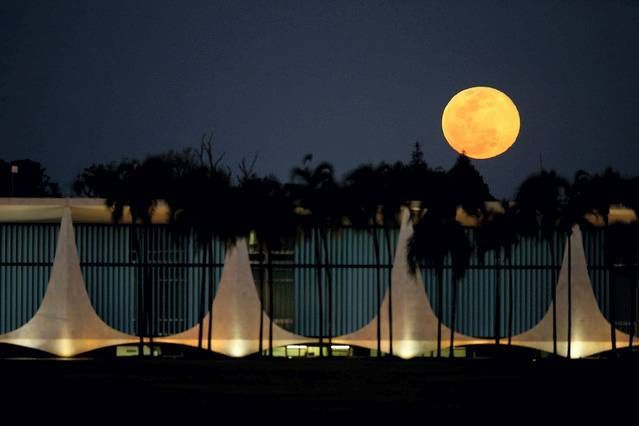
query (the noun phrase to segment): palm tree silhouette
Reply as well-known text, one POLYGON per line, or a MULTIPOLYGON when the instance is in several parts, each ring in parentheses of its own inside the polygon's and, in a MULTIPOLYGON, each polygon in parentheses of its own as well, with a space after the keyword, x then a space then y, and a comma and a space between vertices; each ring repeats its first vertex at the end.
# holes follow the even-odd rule
MULTIPOLYGON (((463 212, 477 221, 486 213, 486 202, 494 199, 484 179, 465 154, 461 153, 447 174, 450 189, 454 197, 454 205, 463 212)), ((464 275, 469 262, 470 248, 466 238, 458 235, 453 242, 461 260, 458 264, 457 272, 453 268, 453 275, 458 277, 453 282, 453 291, 451 315, 451 323, 454 331, 456 323, 458 300, 457 294, 460 280, 464 275)), ((453 355, 454 333, 451 333, 451 358, 453 355)))
POLYGON ((604 249, 609 281, 610 297, 610 313, 612 354, 616 356, 616 307, 617 299, 613 268, 614 247, 611 245, 609 232, 610 228, 609 218, 611 206, 622 204, 628 198, 623 194, 626 183, 616 171, 609 167, 600 174, 590 174, 581 170, 576 173, 572 189, 573 209, 580 219, 585 214, 591 214, 600 219, 604 225, 604 249))
MULTIPOLYGON (((384 235, 388 264, 393 265, 394 254, 391 248, 390 228, 399 226, 399 213, 403 205, 408 207, 411 213, 412 220, 416 223, 423 211, 425 195, 432 189, 430 184, 434 172, 430 169, 425 161, 420 143, 416 141, 409 163, 397 162, 391 165, 380 164, 377 171, 382 176, 380 186, 377 190, 381 207, 381 217, 383 221, 384 235)), ((389 302, 388 306, 389 326, 389 353, 393 356, 393 313, 392 268, 388 268, 388 292, 389 302)))
POLYGON ((105 203, 111 210, 111 218, 114 223, 122 223, 127 207, 131 218, 130 227, 130 241, 135 263, 142 263, 142 277, 138 280, 137 293, 137 333, 139 337, 139 356, 143 356, 143 343, 145 335, 152 337, 150 320, 151 310, 150 288, 147 255, 147 237, 144 227, 151 223, 151 217, 157 204, 156 191, 157 187, 153 185, 149 175, 154 166, 153 161, 148 164, 134 160, 124 160, 119 163, 101 164, 95 164, 85 169, 75 180, 73 184, 74 191, 79 194, 105 198, 105 203))
POLYGON ((552 264, 551 284, 553 331, 553 354, 557 356, 557 327, 556 298, 557 268, 556 251, 553 243, 558 230, 569 228, 566 224, 569 210, 569 200, 570 186, 567 180, 560 176, 554 171, 543 170, 538 173, 531 175, 522 182, 518 189, 515 197, 517 224, 521 235, 529 237, 538 237, 547 243, 552 264))
MULTIPOLYGON (((269 345, 268 352, 269 356, 273 357, 273 323, 275 318, 274 311, 274 282, 273 257, 278 250, 282 250, 295 236, 296 229, 293 203, 281 183, 273 176, 258 177, 253 171, 252 166, 248 168, 243 163, 240 167, 242 173, 239 179, 238 188, 240 196, 239 202, 242 206, 239 220, 247 224, 248 228, 254 232, 258 243, 260 260, 259 259, 260 305, 261 311, 263 311, 264 289, 264 256, 267 261, 266 269, 268 293, 268 309, 269 320, 268 337, 269 345), (257 207, 259 212, 254 212, 257 207)), ((262 315, 260 315, 259 348, 260 355, 263 351, 262 344, 263 329, 262 315)))
POLYGON ((483 179, 466 156, 461 154, 455 164, 449 171, 431 170, 425 164, 414 161, 407 166, 406 179, 414 182, 413 192, 407 194, 416 197, 426 212, 415 226, 413 236, 409 242, 408 259, 411 271, 415 271, 417 265, 424 263, 435 270, 438 289, 437 296, 437 357, 441 356, 441 324, 443 313, 443 277, 446 258, 450 258, 452 273, 451 317, 450 356, 454 356, 454 337, 457 319, 459 284, 465 273, 469 264, 472 247, 464 228, 457 220, 458 209, 462 209, 469 215, 477 217, 482 215, 485 210, 485 202, 493 199, 483 179))
POLYGON ((332 355, 331 343, 333 334, 332 295, 332 276, 330 264, 328 245, 328 233, 331 228, 341 225, 341 220, 338 185, 335 181, 333 166, 326 162, 320 163, 313 168, 312 161, 312 155, 308 154, 304 157, 302 166, 294 168, 291 172, 291 182, 287 187, 298 205, 303 211, 298 217, 300 227, 306 232, 312 233, 315 249, 315 257, 318 265, 317 270, 318 307, 320 356, 324 356, 322 348, 324 335, 323 297, 321 264, 323 264, 327 283, 328 325, 329 355, 332 355), (322 260, 322 250, 324 255, 322 260))
POLYGON ((389 348, 389 354, 393 357, 393 316, 392 267, 394 260, 394 254, 391 240, 390 229, 399 227, 400 223, 399 216, 402 206, 405 205, 407 200, 402 197, 403 189, 403 179, 405 167, 400 161, 391 165, 382 163, 377 167, 377 172, 381 177, 381 185, 377 190, 380 198, 381 218, 383 227, 388 267, 387 270, 388 294, 389 348))
POLYGON ((115 190, 106 200, 106 205, 112 209, 112 221, 119 224, 123 219, 125 208, 128 207, 131 219, 130 228, 131 237, 136 263, 142 263, 142 276, 138 286, 138 334, 140 339, 139 344, 139 356, 143 356, 143 336, 148 336, 152 346, 153 332, 152 317, 151 276, 148 261, 148 235, 147 228, 150 224, 152 215, 157 203, 157 199, 152 189, 152 180, 149 171, 145 164, 132 159, 131 161, 124 161, 117 166, 117 179, 115 186, 115 190))
POLYGON ((471 247, 463 227, 451 215, 444 215, 439 211, 429 209, 414 227, 414 232, 409 242, 408 249, 408 260, 411 272, 415 273, 418 265, 424 264, 435 269, 438 289, 437 316, 437 357, 441 357, 441 338, 443 311, 443 276, 446 258, 450 258, 453 276, 453 287, 451 317, 450 355, 453 356, 456 309, 456 302, 458 291, 458 283, 463 277, 469 262, 471 247))
POLYGON ((384 225, 383 213, 383 205, 384 195, 379 196, 385 192, 385 173, 387 166, 383 164, 377 167, 366 163, 349 172, 345 178, 344 189, 344 205, 347 217, 355 229, 365 230, 370 234, 375 256, 376 286, 377 321, 377 357, 381 356, 381 303, 382 299, 381 284, 381 254, 380 241, 378 233, 378 225, 384 225))
MULTIPOLYGON (((238 235, 242 234, 242 225, 237 220, 235 197, 235 192, 231 186, 230 173, 213 162, 201 161, 193 164, 178 176, 176 186, 179 190, 171 194, 167 201, 170 211, 170 225, 174 231, 187 236, 193 236, 201 252, 201 279, 199 303, 199 319, 198 348, 203 349, 203 321, 206 314, 205 304, 212 310, 215 284, 213 276, 213 241, 218 240, 223 241, 226 246, 234 244, 238 235), (207 270, 208 272, 208 287, 207 284, 207 270)), ((209 319, 207 341, 207 349, 212 350, 212 324, 213 312, 209 311, 209 319)))
POLYGON ((425 213, 420 217, 421 213, 417 215, 413 234, 408 244, 408 260, 410 272, 415 273, 418 265, 422 264, 435 270, 437 286, 437 301, 436 305, 437 323, 437 345, 436 356, 441 358, 441 340, 443 309, 444 273, 445 261, 453 248, 451 244, 453 234, 457 235, 455 227, 456 206, 450 191, 449 180, 446 172, 440 170, 434 171, 413 165, 407 168, 409 174, 421 178, 419 182, 421 195, 418 200, 425 213))

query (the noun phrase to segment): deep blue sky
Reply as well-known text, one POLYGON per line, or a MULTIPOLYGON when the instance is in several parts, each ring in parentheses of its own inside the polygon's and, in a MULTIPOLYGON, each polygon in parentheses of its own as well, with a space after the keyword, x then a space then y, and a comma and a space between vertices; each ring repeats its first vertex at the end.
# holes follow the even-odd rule
POLYGON ((540 153, 546 168, 555 168, 570 177, 580 168, 596 172, 609 165, 628 173, 639 174, 639 1, 391 1, 186 1, 1 1, 0 13, 0 158, 13 159, 28 157, 42 162, 54 178, 66 186, 82 168, 96 161, 107 161, 198 145, 202 132, 215 131, 218 151, 234 169, 241 158, 259 153, 257 169, 287 178, 289 170, 309 151, 318 159, 332 161, 340 175, 358 163, 408 159, 414 141, 421 141, 429 165, 450 167, 456 156, 443 139, 440 122, 444 105, 457 91, 473 85, 490 85, 507 93, 518 106, 522 121, 520 137, 510 151, 495 159, 475 162, 498 197, 510 197, 519 181, 539 167, 540 153))

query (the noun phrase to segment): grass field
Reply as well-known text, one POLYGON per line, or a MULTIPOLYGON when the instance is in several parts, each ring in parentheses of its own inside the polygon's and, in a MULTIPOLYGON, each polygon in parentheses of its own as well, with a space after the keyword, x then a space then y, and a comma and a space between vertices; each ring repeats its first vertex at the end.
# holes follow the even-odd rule
POLYGON ((122 421, 133 417, 156 421, 178 418, 185 420, 205 417, 214 422, 230 416, 238 420, 256 418, 283 424, 301 424, 323 420, 357 421, 362 417, 375 420, 396 420, 402 418, 441 419, 452 414, 466 420, 496 423, 515 417, 518 421, 534 419, 547 420, 602 417, 634 415, 639 398, 636 383, 639 376, 639 363, 633 359, 611 360, 567 360, 545 359, 534 360, 466 359, 452 360, 420 359, 405 361, 393 359, 228 359, 193 360, 177 359, 60 360, 46 359, 28 360, 0 359, 4 411, 12 408, 33 419, 54 416, 72 423, 79 419, 122 421))

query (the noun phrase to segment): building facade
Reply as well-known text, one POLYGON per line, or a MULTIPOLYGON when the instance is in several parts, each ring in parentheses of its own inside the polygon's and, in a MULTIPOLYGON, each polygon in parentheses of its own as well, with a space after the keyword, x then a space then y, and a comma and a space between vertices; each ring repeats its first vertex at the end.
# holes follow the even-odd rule
MULTIPOLYGON (((72 213, 76 244, 82 273, 90 301, 98 316, 111 328, 130 335, 170 336, 192 328, 204 316, 215 297, 224 265, 226 246, 214 240, 210 256, 203 257, 203 252, 192 236, 175 234, 164 222, 161 209, 157 212, 152 225, 132 227, 126 223, 115 225, 110 222, 110 214, 101 200, 49 199, 4 200, 0 208, 0 334, 7 333, 27 323, 36 313, 45 293, 55 254, 57 236, 63 209, 69 208, 72 213), (141 311, 148 312, 148 320, 143 331, 141 311)), ((318 254, 312 235, 302 235, 291 241, 286 249, 271 254, 272 267, 268 268, 268 254, 260 254, 252 237, 248 241, 255 291, 261 296, 265 312, 272 313, 275 324, 297 335, 315 339, 319 334, 337 336, 350 334, 375 320, 383 295, 387 292, 397 244, 398 229, 373 228, 366 230, 344 227, 329 232, 327 250, 318 254), (375 254, 372 232, 381 243, 388 236, 388 244, 380 244, 379 260, 375 254), (273 304, 269 303, 268 274, 273 276, 273 304), (324 324, 320 327, 320 306, 324 324), (318 300, 321 287, 323 301, 318 300)), ((512 308, 514 335, 530 329, 542 319, 552 300, 552 289, 559 275, 566 238, 558 233, 550 243, 533 237, 522 239, 514 249, 511 264, 491 253, 484 259, 474 256, 464 277, 459 284, 459 304, 456 330, 466 336, 489 338, 494 337, 497 288, 500 295, 501 337, 508 334, 508 315, 512 308)), ((599 226, 583 229, 583 244, 589 274, 599 309, 609 321, 614 320, 618 329, 627 333, 637 332, 637 265, 606 262, 604 246, 605 230, 599 226)), ((450 269, 446 267, 441 298, 433 270, 421 271, 427 296, 434 311, 441 312, 444 325, 450 324, 452 278, 450 269)), ((465 230, 471 238, 476 230, 471 226, 465 230)))

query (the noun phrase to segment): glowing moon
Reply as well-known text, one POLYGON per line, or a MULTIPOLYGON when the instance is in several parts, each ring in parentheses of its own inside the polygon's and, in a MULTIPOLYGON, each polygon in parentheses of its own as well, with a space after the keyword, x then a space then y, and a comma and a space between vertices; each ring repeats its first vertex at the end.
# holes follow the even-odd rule
POLYGON ((445 107, 442 118, 442 127, 445 138, 451 147, 456 151, 476 159, 485 159, 494 157, 503 153, 513 145, 518 135, 520 127, 520 119, 518 111, 515 105, 509 97, 501 91, 488 87, 472 87, 464 90, 456 94, 445 107))

